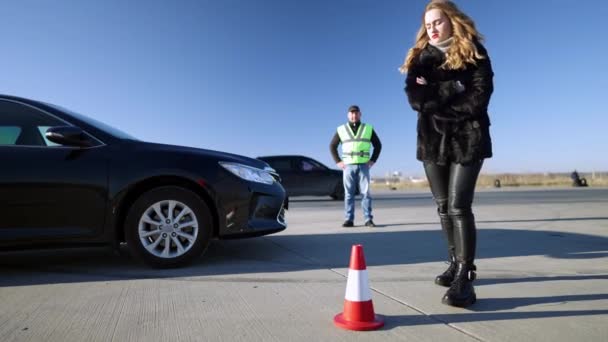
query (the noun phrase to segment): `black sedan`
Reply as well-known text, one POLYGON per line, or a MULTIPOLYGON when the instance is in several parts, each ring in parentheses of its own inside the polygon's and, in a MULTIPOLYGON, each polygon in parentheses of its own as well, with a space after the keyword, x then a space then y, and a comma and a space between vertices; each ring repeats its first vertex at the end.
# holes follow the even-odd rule
POLYGON ((266 162, 279 173, 288 196, 329 196, 336 200, 344 200, 343 173, 341 170, 337 170, 331 169, 319 162, 309 157, 297 155, 278 155, 276 156, 263 156, 257 158, 266 162))
POLYGON ((110 244, 118 246, 124 241, 135 256, 154 267, 171 267, 185 264, 205 251, 212 238, 234 238, 258 236, 278 232, 286 228, 285 217, 287 197, 275 171, 262 161, 237 155, 208 150, 143 142, 104 124, 54 105, 16 97, 0 95, 0 250, 110 244))

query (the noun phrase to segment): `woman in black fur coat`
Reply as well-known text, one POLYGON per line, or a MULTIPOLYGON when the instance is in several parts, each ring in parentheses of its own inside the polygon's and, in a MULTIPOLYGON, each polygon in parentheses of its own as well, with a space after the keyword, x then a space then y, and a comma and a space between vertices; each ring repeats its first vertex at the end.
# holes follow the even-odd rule
POLYGON ((438 209, 441 225, 447 239, 450 264, 447 270, 435 278, 435 283, 449 288, 441 300, 444 304, 463 307, 473 304, 477 299, 472 283, 475 278, 476 227, 471 207, 478 175, 484 159, 493 156, 489 131, 490 122, 487 111, 490 98, 493 91, 493 73, 489 57, 481 42, 482 36, 476 29, 473 21, 450 1, 433 1, 426 5, 422 25, 417 35, 415 44, 409 51, 401 71, 407 74, 405 90, 410 104, 418 114, 417 135, 417 158, 422 161, 438 209))

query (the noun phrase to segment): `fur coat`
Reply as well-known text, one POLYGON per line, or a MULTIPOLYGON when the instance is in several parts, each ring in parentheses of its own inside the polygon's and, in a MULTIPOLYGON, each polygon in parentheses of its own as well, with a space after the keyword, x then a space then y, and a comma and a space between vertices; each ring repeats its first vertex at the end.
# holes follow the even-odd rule
POLYGON ((464 69, 452 70, 439 68, 446 56, 437 48, 429 44, 421 51, 408 71, 405 89, 411 107, 418 112, 417 135, 417 159, 442 165, 453 163, 464 164, 492 157, 492 149, 489 131, 490 122, 487 110, 490 98, 493 91, 493 73, 490 60, 485 49, 480 43, 476 43, 478 51, 485 58, 476 60, 476 65, 468 63, 464 69), (420 76, 428 80, 426 85, 418 85, 415 79, 420 76))

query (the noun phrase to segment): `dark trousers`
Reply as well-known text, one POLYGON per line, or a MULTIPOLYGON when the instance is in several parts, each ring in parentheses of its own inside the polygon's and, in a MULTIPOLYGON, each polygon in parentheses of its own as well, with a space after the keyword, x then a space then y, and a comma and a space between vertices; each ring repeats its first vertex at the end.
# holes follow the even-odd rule
POLYGON ((442 228, 446 237, 450 259, 459 263, 472 264, 475 258, 476 240, 476 231, 475 222, 471 207, 473 201, 476 182, 483 163, 482 159, 481 161, 464 165, 455 163, 443 165, 427 162, 423 165, 437 206, 442 228))

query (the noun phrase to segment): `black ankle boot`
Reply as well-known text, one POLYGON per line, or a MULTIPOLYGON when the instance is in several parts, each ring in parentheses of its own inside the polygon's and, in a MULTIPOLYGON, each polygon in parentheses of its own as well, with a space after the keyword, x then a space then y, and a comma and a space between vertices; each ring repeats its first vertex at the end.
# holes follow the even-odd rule
POLYGON ((472 282, 473 282, 476 277, 476 269, 475 265, 471 264, 458 263, 454 280, 442 299, 442 303, 447 305, 459 307, 468 307, 476 302, 476 296, 472 282))
POLYGON ((452 282, 453 282, 456 272, 457 266, 456 261, 454 256, 451 252, 450 258, 449 265, 446 271, 439 275, 435 278, 435 284, 445 287, 450 287, 452 282))

